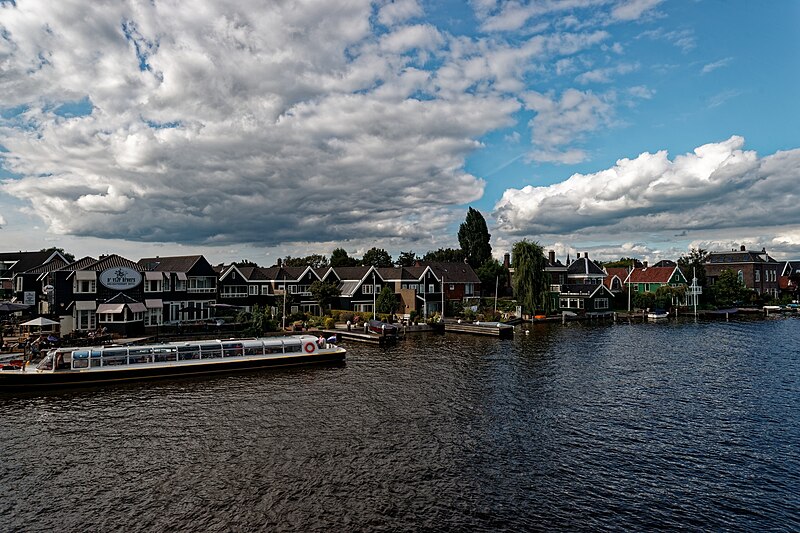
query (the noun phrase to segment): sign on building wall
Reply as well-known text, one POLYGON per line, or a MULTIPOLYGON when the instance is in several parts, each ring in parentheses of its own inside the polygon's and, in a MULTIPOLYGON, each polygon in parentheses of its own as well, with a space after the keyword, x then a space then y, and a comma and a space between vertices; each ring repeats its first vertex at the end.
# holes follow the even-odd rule
POLYGON ((23 304, 32 306, 36 304, 36 295, 35 291, 24 291, 23 296, 23 304))
POLYGON ((100 283, 106 287, 113 290, 125 290, 133 288, 137 286, 141 283, 142 279, 141 273, 133 269, 126 267, 116 267, 102 271, 99 276, 100 283))

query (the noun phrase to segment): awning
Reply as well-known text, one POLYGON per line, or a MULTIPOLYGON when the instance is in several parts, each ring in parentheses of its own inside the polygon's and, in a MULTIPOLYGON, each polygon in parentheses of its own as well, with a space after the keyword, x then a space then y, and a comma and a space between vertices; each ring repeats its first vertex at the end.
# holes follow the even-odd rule
POLYGON ((136 302, 137 303, 128 303, 127 305, 130 310, 135 313, 142 313, 146 312, 147 308, 146 308, 145 304, 140 303, 136 302))
POLYGON ((86 281, 91 280, 97 280, 97 272, 95 271, 79 270, 75 272, 75 280, 82 280, 86 281))
POLYGON ((162 299, 145 299, 145 307, 148 309, 158 309, 163 308, 163 303, 162 299))
POLYGON ((186 281, 188 279, 186 273, 184 272, 177 272, 175 273, 176 275, 178 280, 186 281))
POLYGON ((95 311, 99 314, 108 313, 115 314, 122 313, 126 304, 100 304, 95 311))
POLYGON ((158 281, 162 279, 163 275, 163 273, 159 271, 146 271, 145 273, 144 271, 145 278, 146 280, 151 281, 158 281))
POLYGON ((97 307, 97 303, 93 299, 89 301, 75 301, 75 308, 78 310, 95 310, 97 307))

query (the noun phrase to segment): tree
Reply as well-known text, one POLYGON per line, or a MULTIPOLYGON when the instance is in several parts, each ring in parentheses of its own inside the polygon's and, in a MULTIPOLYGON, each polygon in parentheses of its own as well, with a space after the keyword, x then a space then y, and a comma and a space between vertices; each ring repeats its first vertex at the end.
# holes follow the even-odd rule
POLYGON ((478 268, 491 257, 490 235, 483 215, 478 211, 470 207, 466 216, 465 222, 460 225, 458 232, 458 240, 461 248, 469 264, 474 268, 478 268))
POLYGON ((746 287, 743 281, 739 279, 738 273, 731 269, 726 269, 721 272, 713 286, 713 291, 715 300, 718 307, 729 307, 747 301, 750 292, 746 287))
POLYGON ((384 285, 376 301, 376 309, 378 313, 385 314, 391 314, 396 310, 398 303, 397 298, 393 290, 388 285, 384 285))
POLYGON ((379 268, 388 267, 392 267, 393 265, 392 259, 390 255, 386 250, 373 247, 365 253, 361 261, 361 266, 373 266, 379 268))
POLYGON ((75 262, 75 258, 73 254, 65 252, 63 248, 51 247, 44 249, 40 250, 40 252, 51 252, 49 253, 57 252, 61 254, 67 261, 69 263, 75 262))
POLYGON ((698 279, 697 284, 702 287, 707 287, 707 278, 704 264, 707 259, 708 252, 701 248, 692 248, 689 253, 681 256, 677 262, 679 266, 691 285, 693 271, 698 279))
POLYGON ((441 248, 435 251, 428 251, 423 257, 423 262, 463 262, 465 256, 463 251, 459 249, 445 248, 441 248))
POLYGON ((312 254, 307 256, 294 258, 288 255, 283 261, 283 266, 290 267, 304 267, 309 266, 315 269, 320 268, 327 267, 329 263, 327 258, 323 255, 317 254, 312 254))
POLYGON ((356 259, 349 257, 347 251, 342 248, 335 248, 331 253, 329 265, 332 267, 346 267, 357 266, 358 262, 356 259))
POLYGON ((332 300, 340 295, 341 291, 336 284, 328 282, 324 282, 317 280, 312 283, 309 288, 309 291, 320 306, 322 314, 324 314, 325 310, 332 300))
POLYGON ((406 252, 401 251, 395 263, 396 266, 403 267, 407 267, 414 266, 417 260, 416 254, 412 251, 406 252))
POLYGON ((512 250, 512 262, 515 270, 512 282, 515 295, 524 312, 533 313, 540 310, 547 314, 551 308, 551 304, 549 296, 550 282, 549 274, 545 270, 547 263, 542 246, 537 242, 531 242, 523 240, 514 244, 512 250))
POLYGON ((621 267, 628 268, 632 266, 635 268, 640 268, 644 265, 641 261, 635 258, 623 257, 618 260, 604 263, 603 262, 603 266, 609 268, 619 268, 621 267))
POLYGON ((505 267, 497 259, 491 258, 481 265, 475 272, 480 279, 484 295, 493 295, 499 280, 499 286, 504 288, 507 276, 505 267))
POLYGON ((233 265, 238 267, 251 266, 256 266, 258 265, 254 262, 247 259, 242 259, 242 260, 235 262, 233 262, 233 265))

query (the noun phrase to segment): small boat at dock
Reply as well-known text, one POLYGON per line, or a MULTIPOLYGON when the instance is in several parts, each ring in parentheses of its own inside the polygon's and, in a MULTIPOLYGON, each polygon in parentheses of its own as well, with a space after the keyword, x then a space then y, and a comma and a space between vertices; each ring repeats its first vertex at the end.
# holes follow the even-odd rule
POLYGON ((647 318, 650 320, 657 320, 666 319, 669 317, 669 313, 665 310, 661 309, 655 309, 647 313, 647 318))
POLYGON ((87 348, 60 348, 51 350, 38 365, 4 366, 0 371, 0 392, 23 391, 45 388, 58 388, 162 378, 245 371, 255 369, 325 363, 345 362, 346 350, 321 338, 309 335, 295 336, 244 339, 214 340, 147 345, 117 346, 112 345, 87 348))

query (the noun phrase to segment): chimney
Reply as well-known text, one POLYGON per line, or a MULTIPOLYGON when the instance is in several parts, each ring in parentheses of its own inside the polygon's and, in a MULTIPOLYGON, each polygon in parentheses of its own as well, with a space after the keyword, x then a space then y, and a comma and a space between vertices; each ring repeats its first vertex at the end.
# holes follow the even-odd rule
POLYGON ((584 256, 587 260, 589 258, 588 256, 588 252, 584 252, 584 256))
POLYGON ((550 250, 548 255, 549 259, 549 261, 551 264, 555 264, 555 252, 554 250, 550 250))
POLYGON ((747 250, 746 249, 745 245, 741 245, 739 250, 743 252, 747 250))
POLYGON ((279 268, 282 267, 282 258, 279 257, 277 260, 277 265, 279 268))
POLYGON ((503 257, 503 265, 506 269, 510 268, 510 254, 507 252, 506 252, 503 257))
POLYGON ((648 268, 648 261, 643 261, 643 268, 648 268))
POLYGON ((578 251, 576 254, 576 260, 579 259, 580 259, 581 255, 580 251, 579 253, 578 251))

